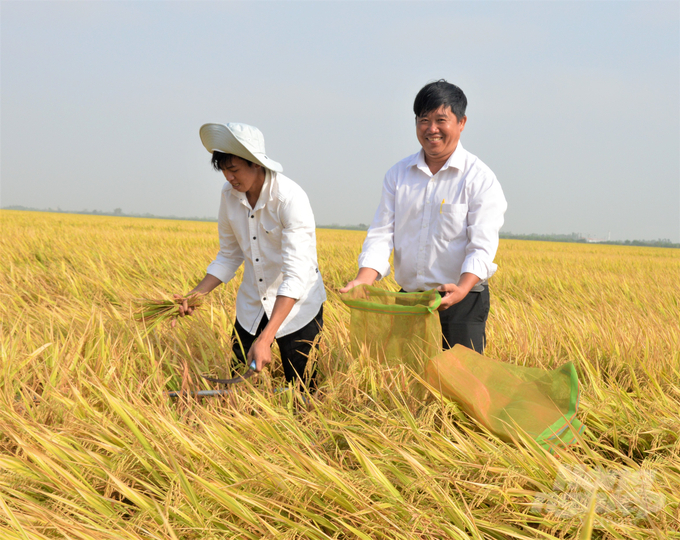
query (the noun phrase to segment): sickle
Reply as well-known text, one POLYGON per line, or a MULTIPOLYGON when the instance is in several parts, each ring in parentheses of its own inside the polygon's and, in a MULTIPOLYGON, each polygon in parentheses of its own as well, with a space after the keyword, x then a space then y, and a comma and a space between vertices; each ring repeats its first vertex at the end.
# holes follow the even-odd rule
POLYGON ((229 385, 243 382, 253 376, 257 372, 251 368, 244 374, 233 378, 227 379, 212 378, 207 376, 201 375, 202 378, 211 382, 229 385))
POLYGON ((225 379, 213 378, 202 375, 200 376, 208 381, 222 384, 229 385, 243 382, 254 375, 256 372, 256 361, 252 360, 249 366, 249 370, 245 374, 229 379, 225 379))

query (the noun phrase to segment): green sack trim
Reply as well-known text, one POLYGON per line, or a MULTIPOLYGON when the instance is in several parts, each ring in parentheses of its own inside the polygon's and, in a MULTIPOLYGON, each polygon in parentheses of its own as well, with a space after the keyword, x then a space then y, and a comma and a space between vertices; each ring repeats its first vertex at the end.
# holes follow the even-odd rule
POLYGON ((441 303, 441 297, 438 292, 434 289, 422 292, 406 293, 397 293, 367 286, 361 286, 368 290, 370 295, 386 297, 393 296, 406 299, 419 297, 424 299, 428 296, 434 296, 434 300, 428 305, 422 304, 412 305, 384 304, 368 300, 347 298, 348 293, 341 294, 341 300, 347 306, 361 311, 365 311, 377 313, 396 314, 419 315, 436 312, 441 303))
POLYGON ((580 398, 580 391, 576 369, 571 361, 558 369, 569 371, 571 390, 569 408, 566 414, 551 425, 534 439, 543 447, 548 448, 556 443, 559 445, 568 445, 573 443, 576 438, 576 432, 581 433, 584 428, 583 424, 576 419, 576 413, 578 409, 580 398), (566 440, 571 435, 570 440, 566 440))
POLYGON ((540 446, 552 453, 558 447, 567 447, 577 442, 577 435, 582 433, 585 429, 585 425, 581 423, 578 419, 574 419, 567 427, 570 429, 563 431, 556 439, 545 439, 541 441, 537 441, 540 446))

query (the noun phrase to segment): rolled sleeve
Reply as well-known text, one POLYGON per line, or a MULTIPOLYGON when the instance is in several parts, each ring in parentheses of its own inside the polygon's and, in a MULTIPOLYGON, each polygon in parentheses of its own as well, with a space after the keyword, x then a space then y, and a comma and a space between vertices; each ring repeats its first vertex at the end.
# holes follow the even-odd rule
POLYGON ((276 294, 299 300, 307 291, 310 285, 310 277, 316 273, 316 263, 310 255, 316 253, 315 228, 314 216, 308 199, 305 193, 301 190, 282 205, 280 215, 283 227, 281 248, 283 280, 276 294))
POLYGON ((218 216, 218 228, 220 249, 215 259, 207 268, 206 273, 214 276, 224 283, 228 282, 235 276, 236 272, 244 260, 244 255, 242 250, 233 231, 227 215, 225 197, 223 191, 218 216))
POLYGON ((365 267, 370 268, 378 272, 378 280, 389 275, 391 268, 389 262, 389 258, 386 262, 384 257, 373 253, 362 253, 358 260, 358 265, 360 269, 365 267))
POLYGON ((494 263, 488 264, 488 262, 482 259, 478 258, 467 257, 464 261, 462 266, 461 273, 470 273, 478 277, 482 281, 487 281, 495 272, 498 266, 494 263))
POLYGON ((380 279, 389 275, 391 269, 389 259, 394 246, 395 204, 394 198, 395 180, 389 171, 384 180, 381 199, 362 247, 362 252, 358 260, 359 268, 369 267, 377 271, 380 279))
POLYGON ((499 245, 499 233, 504 221, 504 214, 507 208, 507 203, 500 185, 492 171, 486 171, 482 181, 471 184, 473 187, 468 194, 468 202, 467 229, 468 241, 465 251, 465 258, 461 269, 461 273, 469 272, 477 276, 483 281, 488 280, 495 272, 498 266, 493 262, 499 245))

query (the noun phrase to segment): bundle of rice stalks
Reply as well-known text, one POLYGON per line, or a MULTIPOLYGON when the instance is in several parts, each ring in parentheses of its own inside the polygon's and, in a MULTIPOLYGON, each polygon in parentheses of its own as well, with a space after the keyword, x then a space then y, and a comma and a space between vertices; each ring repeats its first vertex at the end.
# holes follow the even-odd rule
POLYGON ((169 321, 174 321, 180 314, 180 306, 186 299, 188 307, 195 308, 201 305, 202 301, 202 297, 198 295, 171 299, 154 299, 144 298, 136 301, 138 308, 134 313, 133 318, 138 321, 147 323, 147 328, 150 330, 159 324, 169 321))

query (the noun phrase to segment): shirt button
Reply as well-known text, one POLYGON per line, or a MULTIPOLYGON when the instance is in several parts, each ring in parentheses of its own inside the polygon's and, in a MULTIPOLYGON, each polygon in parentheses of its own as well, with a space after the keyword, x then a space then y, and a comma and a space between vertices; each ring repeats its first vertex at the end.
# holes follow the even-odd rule
POLYGON ((264 279, 259 279, 259 282, 262 282, 263 280, 264 279))
POLYGON ((266 301, 267 298, 265 297, 263 297, 263 301, 266 301))
POLYGON ((258 262, 259 262, 259 258, 256 258, 255 261, 258 262))
POLYGON ((254 235, 253 240, 256 240, 256 238, 254 235))
POLYGON ((253 215, 250 216, 252 220, 254 217, 254 215, 253 215))

